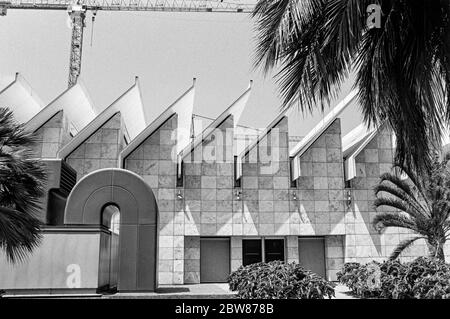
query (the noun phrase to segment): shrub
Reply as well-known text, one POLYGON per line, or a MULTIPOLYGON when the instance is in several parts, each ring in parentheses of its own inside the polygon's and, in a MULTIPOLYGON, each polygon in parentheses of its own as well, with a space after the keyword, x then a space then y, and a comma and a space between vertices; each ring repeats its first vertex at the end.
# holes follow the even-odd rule
POLYGON ((299 265, 294 263, 286 263, 279 261, 273 261, 268 263, 257 263, 246 266, 242 266, 230 275, 228 279, 230 290, 237 292, 237 297, 243 299, 319 299, 330 298, 335 295, 334 290, 335 284, 327 281, 318 275, 310 271, 306 270, 299 265))
POLYGON ((450 266, 441 260, 433 258, 427 258, 421 257, 411 264, 411 270, 409 273, 409 280, 414 282, 411 292, 414 298, 425 299, 450 299, 450 266))
POLYGON ((343 268, 337 275, 340 282, 348 287, 356 295, 363 298, 375 298, 408 299, 414 298, 421 299, 450 299, 450 265, 436 258, 424 257, 420 257, 413 261, 408 263, 401 263, 397 260, 380 263, 375 262, 364 265, 356 263, 351 263, 345 264, 343 268), (378 275, 372 271, 377 267, 378 275))
POLYGON ((376 282, 373 282, 372 278, 375 279, 377 278, 374 273, 374 271, 379 265, 377 262, 372 264, 376 266, 363 265, 356 263, 346 263, 341 271, 337 273, 337 277, 338 281, 344 284, 357 295, 363 298, 369 298, 376 297, 380 295, 380 289, 376 282))

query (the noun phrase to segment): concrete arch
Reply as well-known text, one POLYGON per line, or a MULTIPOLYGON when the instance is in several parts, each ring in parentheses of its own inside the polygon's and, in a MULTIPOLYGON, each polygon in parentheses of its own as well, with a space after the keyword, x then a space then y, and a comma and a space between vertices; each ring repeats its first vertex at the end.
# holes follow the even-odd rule
POLYGON ((119 258, 118 291, 154 291, 156 287, 157 247, 157 230, 158 210, 156 200, 152 190, 141 177, 132 172, 123 169, 109 168, 95 171, 85 176, 75 185, 68 198, 64 216, 64 223, 70 225, 102 225, 102 213, 105 206, 111 204, 117 205, 121 213, 119 244, 119 258))

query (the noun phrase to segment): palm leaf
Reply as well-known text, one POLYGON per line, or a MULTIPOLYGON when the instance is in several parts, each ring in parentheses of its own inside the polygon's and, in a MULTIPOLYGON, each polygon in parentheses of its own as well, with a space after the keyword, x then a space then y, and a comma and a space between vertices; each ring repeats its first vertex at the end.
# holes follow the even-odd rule
POLYGON ((23 260, 40 242, 39 230, 42 223, 36 216, 41 207, 41 199, 43 195, 46 178, 45 166, 36 159, 31 149, 35 142, 35 136, 31 133, 25 131, 24 125, 15 122, 12 112, 5 108, 0 108, 0 248, 4 250, 9 261, 14 262, 23 260))
POLYGON ((23 261, 29 253, 40 244, 41 237, 40 228, 42 225, 40 221, 32 215, 4 207, 0 207, 0 246, 6 253, 8 260, 12 262, 23 261))
POLYGON ((443 126, 450 120, 450 32, 450 7, 447 1, 379 0, 382 10, 381 28, 366 29, 365 10, 374 1, 356 0, 309 0, 305 1, 269 0, 260 0, 255 11, 258 32, 256 59, 258 64, 264 64, 266 72, 275 65, 280 64, 280 70, 276 76, 285 108, 297 105, 303 111, 311 111, 318 107, 323 109, 339 91, 341 85, 351 73, 356 72, 355 85, 365 122, 369 125, 387 123, 397 137, 396 161, 409 169, 419 172, 428 172, 431 166, 433 149, 440 146, 443 126))
POLYGON ((377 208, 385 206, 400 210, 404 213, 408 214, 411 219, 418 225, 427 225, 429 219, 423 217, 423 215, 419 213, 414 209, 408 203, 401 200, 397 198, 387 197, 377 197, 374 202, 374 207, 377 208))
POLYGON ((399 243, 391 254, 389 258, 390 260, 394 260, 398 258, 402 252, 413 244, 416 240, 424 238, 425 237, 419 236, 411 238, 402 241, 399 243))
POLYGON ((381 183, 375 187, 375 193, 378 197, 381 192, 387 193, 391 195, 398 200, 401 201, 408 212, 412 212, 416 218, 421 219, 425 219, 430 217, 429 212, 423 208, 416 198, 404 192, 400 189, 391 185, 388 185, 381 183))
POLYGON ((420 232, 421 231, 418 227, 414 220, 407 216, 401 214, 401 213, 388 212, 386 213, 380 213, 375 216, 372 222, 372 224, 377 231, 380 232, 389 227, 393 227, 406 228, 412 230, 416 232, 420 232))
MULTIPOLYGON (((414 190, 418 192, 421 197, 421 201, 422 199, 426 204, 428 208, 428 211, 431 207, 431 202, 429 197, 427 193, 426 194, 427 189, 426 188, 424 175, 420 178, 410 169, 401 164, 394 162, 393 164, 393 168, 398 169, 400 174, 402 173, 406 174, 406 175, 411 182, 414 187, 414 190)), ((400 181, 401 179, 397 176, 400 181)), ((414 191, 410 188, 412 192, 414 191)))

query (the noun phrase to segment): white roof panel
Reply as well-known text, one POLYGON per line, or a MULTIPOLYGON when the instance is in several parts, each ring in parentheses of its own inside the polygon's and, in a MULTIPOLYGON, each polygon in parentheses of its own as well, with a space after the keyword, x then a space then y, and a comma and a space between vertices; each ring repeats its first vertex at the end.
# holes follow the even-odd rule
POLYGON ((355 159, 358 154, 365 148, 376 135, 379 129, 373 129, 371 130, 367 128, 362 124, 361 124, 343 137, 343 145, 342 149, 343 155, 345 159, 344 163, 345 177, 346 181, 353 179, 356 175, 356 163, 355 159))
POLYGON ((64 159, 71 153, 89 137, 105 124, 114 114, 120 112, 124 120, 130 139, 132 139, 142 130, 145 125, 145 121, 143 115, 142 102, 138 78, 136 77, 135 83, 124 93, 98 115, 90 122, 66 145, 58 152, 58 158, 64 159), (138 108, 141 109, 137 111, 133 108, 138 108))
POLYGON ((17 73, 14 80, 0 91, 0 107, 8 107, 13 113, 16 120, 20 123, 25 123, 42 109, 43 103, 39 97, 24 78, 18 73, 17 73))
POLYGON ((131 140, 133 140, 147 125, 145 120, 144 109, 141 91, 139 81, 137 77, 136 77, 134 85, 121 96, 111 105, 115 109, 121 113, 131 140))
POLYGON ((182 150, 182 156, 183 158, 189 154, 196 147, 220 125, 228 116, 233 115, 234 119, 234 127, 236 128, 238 121, 244 110, 250 96, 252 86, 252 82, 251 80, 247 89, 222 113, 203 130, 203 132, 198 135, 194 138, 194 141, 182 150))
POLYGON ((353 151, 353 148, 357 146, 357 144, 361 142, 364 138, 368 136, 368 134, 372 132, 373 130, 369 129, 365 124, 361 124, 355 128, 344 136, 342 138, 342 147, 343 157, 347 157, 349 152, 353 151))
POLYGON ((290 156, 299 156, 319 137, 350 104, 357 96, 357 90, 353 90, 324 117, 290 152, 290 156))
POLYGON ((48 105, 32 118, 28 122, 26 125, 28 129, 35 131, 43 125, 58 112, 62 110, 67 117, 72 127, 75 131, 71 131, 74 135, 81 130, 95 117, 97 113, 90 98, 86 89, 80 80, 78 80, 77 84, 67 89, 52 101, 48 105))
POLYGON ((248 145, 242 152, 242 147, 238 144, 237 154, 240 154, 240 157, 243 157, 269 133, 279 122, 284 116, 288 113, 289 109, 285 109, 276 116, 275 119, 270 122, 270 124, 266 126, 266 128, 248 145))
POLYGON ((193 85, 165 110, 149 125, 126 146, 120 154, 119 159, 119 165, 121 166, 124 159, 152 134, 153 132, 173 115, 178 113, 177 142, 177 154, 187 146, 189 142, 192 115, 194 103, 195 91, 195 80, 194 78, 193 85))

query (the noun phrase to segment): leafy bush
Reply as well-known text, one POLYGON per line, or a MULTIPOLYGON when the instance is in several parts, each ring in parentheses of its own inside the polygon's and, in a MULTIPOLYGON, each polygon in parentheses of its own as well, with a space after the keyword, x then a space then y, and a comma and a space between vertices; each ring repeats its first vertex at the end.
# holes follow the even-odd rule
POLYGON ((230 290, 237 291, 237 297, 243 299, 319 299, 330 298, 335 295, 334 290, 335 284, 327 281, 318 275, 294 263, 286 263, 279 261, 274 261, 267 263, 257 263, 246 266, 242 266, 230 275, 228 279, 230 290))
MULTIPOLYGON (((369 267, 368 265, 361 265, 358 263, 346 263, 344 266, 342 271, 337 273, 337 278, 340 282, 344 284, 350 289, 357 295, 363 298, 367 298, 376 297, 380 295, 380 290, 377 284, 372 282, 369 278, 377 278, 374 276, 372 276, 373 272, 373 267, 369 267)), ((376 266, 380 266, 379 265, 375 263, 376 266)))
POLYGON ((337 275, 339 281, 347 286, 356 295, 363 298, 375 298, 408 299, 414 298, 421 299, 450 299, 450 265, 436 258, 424 257, 420 257, 413 261, 408 263, 401 263, 397 260, 380 263, 375 262, 364 265, 356 263, 347 263, 337 275))
POLYGON ((414 282, 412 289, 413 298, 428 299, 450 299, 450 266, 441 260, 433 258, 426 258, 420 257, 411 265, 413 266, 410 272, 410 276, 409 280, 414 282))

